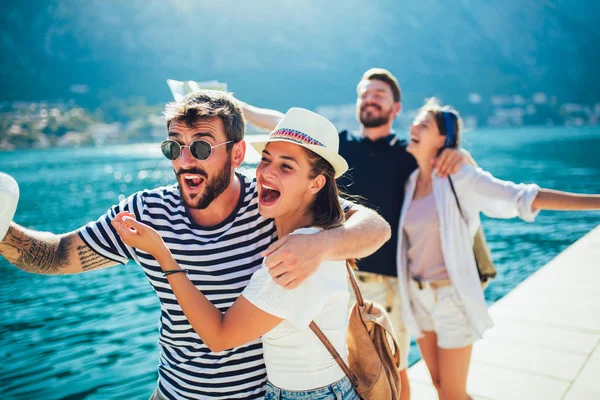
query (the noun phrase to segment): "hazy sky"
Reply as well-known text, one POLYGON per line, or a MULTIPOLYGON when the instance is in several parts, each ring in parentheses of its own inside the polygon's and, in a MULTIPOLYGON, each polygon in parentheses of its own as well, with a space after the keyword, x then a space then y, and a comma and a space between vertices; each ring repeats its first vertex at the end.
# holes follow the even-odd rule
POLYGON ((600 66, 596 50, 600 44, 600 31, 595 21, 600 10, 600 2, 577 0, 565 1, 479 0, 360 1, 356 0, 249 1, 143 0, 60 0, 24 2, 13 0, 0 5, 0 45, 3 49, 0 65, 4 99, 67 96, 71 84, 88 84, 93 95, 146 96, 152 101, 160 101, 169 95, 164 79, 225 80, 240 97, 269 106, 298 104, 311 107, 320 104, 353 102, 356 83, 363 71, 374 66, 386 67, 397 75, 410 100, 441 93, 462 101, 470 91, 518 93, 548 88, 572 97, 585 96, 591 89, 600 88, 595 72, 600 66))

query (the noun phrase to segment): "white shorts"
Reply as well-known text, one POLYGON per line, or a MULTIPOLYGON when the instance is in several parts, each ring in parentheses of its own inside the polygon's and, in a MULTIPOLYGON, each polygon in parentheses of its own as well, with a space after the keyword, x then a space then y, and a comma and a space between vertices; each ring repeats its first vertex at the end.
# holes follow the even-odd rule
POLYGON ((450 349, 464 347, 474 343, 476 339, 476 335, 471 323, 466 314, 464 304, 460 298, 454 285, 447 286, 435 289, 426 286, 422 289, 419 289, 418 284, 411 279, 409 283, 409 291, 412 310, 418 325, 421 331, 434 331, 437 335, 437 347, 450 349))
MULTIPOLYGON (((357 271, 356 274, 359 285, 364 298, 371 300, 380 304, 388 309, 388 315, 394 328, 400 350, 400 370, 405 370, 408 366, 408 354, 410 350, 410 337, 404 325, 402 318, 401 299, 397 282, 397 278, 381 275, 357 271)), ((351 303, 354 304, 354 295, 352 292, 351 299, 351 303)))

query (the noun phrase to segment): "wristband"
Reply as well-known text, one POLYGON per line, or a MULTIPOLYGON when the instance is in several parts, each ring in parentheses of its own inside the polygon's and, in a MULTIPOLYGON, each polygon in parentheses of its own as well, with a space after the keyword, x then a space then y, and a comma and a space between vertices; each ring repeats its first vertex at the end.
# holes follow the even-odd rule
POLYGON ((169 275, 182 272, 186 274, 187 276, 188 270, 182 269, 177 269, 175 270, 167 270, 163 272, 163 276, 165 276, 165 277, 169 275))

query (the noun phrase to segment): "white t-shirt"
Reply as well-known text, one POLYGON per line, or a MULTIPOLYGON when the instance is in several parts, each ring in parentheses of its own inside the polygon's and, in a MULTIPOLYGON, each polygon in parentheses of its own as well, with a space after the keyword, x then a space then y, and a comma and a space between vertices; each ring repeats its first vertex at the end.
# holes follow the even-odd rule
MULTIPOLYGON (((242 293, 251 303, 268 313, 285 320, 262 337, 264 357, 269 381, 277 387, 288 390, 306 390, 322 387, 342 379, 345 375, 325 346, 308 326, 313 319, 318 325, 345 361, 347 361, 346 335, 348 324, 348 309, 349 293, 345 261, 326 261, 321 264, 316 272, 297 288, 293 290, 286 289, 276 284, 272 279, 265 265, 253 274, 250 282, 242 293)), ((292 234, 314 234, 321 229, 312 227, 295 230, 292 234)))

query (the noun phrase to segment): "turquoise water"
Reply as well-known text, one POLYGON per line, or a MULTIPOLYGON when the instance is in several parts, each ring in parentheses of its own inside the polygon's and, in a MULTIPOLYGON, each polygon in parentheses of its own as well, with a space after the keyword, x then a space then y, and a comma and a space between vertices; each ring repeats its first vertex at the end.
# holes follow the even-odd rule
MULTIPOLYGON (((36 399, 102 399, 109 398, 146 399, 155 386, 158 357, 157 343, 158 302, 141 270, 134 264, 74 276, 58 277, 33 275, 22 272, 0 258, 0 302, 2 309, 0 328, 0 392, 3 398, 36 399)), ((120 198, 139 190, 173 182, 173 175, 168 161, 163 159, 156 144, 115 146, 106 148, 33 150, 0 154, 0 170, 14 176, 20 183, 21 199, 15 220, 22 225, 39 230, 62 232, 73 230, 101 215, 120 198)), ((526 128, 514 130, 483 130, 468 134, 466 146, 480 165, 500 178, 537 183, 541 186, 584 193, 600 193, 600 128, 573 129, 559 128, 526 128)), ((515 220, 483 220, 500 276, 485 291, 490 303, 498 299, 580 237, 600 223, 600 212, 576 213, 545 212, 541 214, 534 225, 515 220)), ((418 359, 418 351, 412 346, 411 361, 418 359)))

